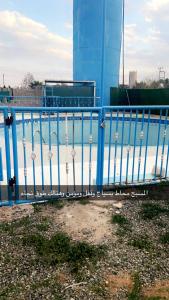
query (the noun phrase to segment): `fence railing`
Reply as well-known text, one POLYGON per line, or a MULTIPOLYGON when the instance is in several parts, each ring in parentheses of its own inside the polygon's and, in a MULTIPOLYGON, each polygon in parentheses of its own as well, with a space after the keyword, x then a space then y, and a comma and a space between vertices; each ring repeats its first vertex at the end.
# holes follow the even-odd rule
POLYGON ((10 205, 17 203, 36 201, 68 195, 80 195, 101 192, 107 187, 111 188, 115 186, 155 183, 168 179, 169 175, 169 106, 157 106, 145 107, 141 106, 125 107, 85 107, 50 108, 34 107, 0 107, 0 205, 10 205))

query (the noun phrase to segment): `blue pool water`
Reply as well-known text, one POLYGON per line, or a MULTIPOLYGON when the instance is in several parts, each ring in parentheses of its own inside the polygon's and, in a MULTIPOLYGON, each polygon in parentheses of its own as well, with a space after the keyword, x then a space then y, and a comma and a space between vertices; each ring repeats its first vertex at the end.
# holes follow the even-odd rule
MULTIPOLYGON (((169 124, 166 125, 162 123, 159 131, 159 124, 156 119, 155 122, 151 122, 148 130, 148 124, 149 123, 145 122, 143 127, 141 121, 137 122, 133 121, 126 120, 123 125, 123 121, 118 121, 118 125, 116 121, 117 120, 113 120, 111 134, 110 133, 110 122, 108 119, 105 124, 105 144, 109 144, 110 139, 112 145, 116 143, 121 146, 123 139, 123 144, 126 145, 130 144, 132 146, 134 145, 134 141, 136 136, 136 146, 140 146, 140 142, 145 147, 147 139, 148 136, 148 146, 156 146, 158 141, 158 134, 159 136, 159 145, 168 144, 169 138, 169 124)), ((83 124, 84 124, 82 133, 82 120, 80 118, 74 121, 74 127, 73 124, 73 120, 68 120, 68 130, 69 144, 73 144, 73 126, 74 128, 74 144, 79 145, 82 143, 82 135, 83 133, 83 144, 89 144, 89 139, 92 134, 92 143, 97 145, 98 139, 98 120, 94 119, 91 124, 90 119, 84 119, 83 124)), ((52 119, 49 132, 49 124, 47 120, 43 120, 42 125, 42 131, 43 143, 48 145, 49 141, 49 136, 51 136, 51 143, 56 146, 57 142, 57 121, 52 119)), ((60 145, 65 145, 65 119, 59 121, 59 134, 58 136, 60 145)), ((40 143, 40 123, 37 119, 33 123, 34 143, 40 143)), ((32 126, 30 121, 25 121, 25 137, 27 142, 32 142, 32 126)), ((20 121, 17 124, 17 135, 18 141, 22 141, 23 137, 23 125, 20 121)), ((0 135, 3 136, 3 127, 0 130, 0 135)))

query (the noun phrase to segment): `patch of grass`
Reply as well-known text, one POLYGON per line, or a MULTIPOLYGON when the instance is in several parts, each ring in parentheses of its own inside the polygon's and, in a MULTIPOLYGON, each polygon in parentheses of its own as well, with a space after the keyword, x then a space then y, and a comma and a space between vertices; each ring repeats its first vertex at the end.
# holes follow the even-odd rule
POLYGON ((147 220, 151 220, 156 217, 158 217, 160 214, 167 213, 168 215, 169 211, 169 210, 165 208, 162 208, 159 204, 155 204, 147 202, 148 203, 143 203, 141 207, 140 215, 142 219, 147 220))
POLYGON ((95 282, 91 285, 90 290, 96 295, 104 298, 105 296, 107 300, 107 294, 108 294, 104 284, 99 282, 95 282))
POLYGON ((35 214, 36 213, 37 213, 41 212, 42 208, 42 204, 38 203, 40 204, 36 203, 34 204, 33 205, 35 214))
POLYGON ((138 273, 136 273, 135 275, 134 273, 133 280, 133 286, 132 290, 128 295, 128 300, 140 300, 142 299, 141 288, 141 284, 140 277, 138 273))
MULTIPOLYGON (((11 299, 12 295, 13 297, 15 296, 22 291, 23 287, 22 285, 12 284, 8 283, 10 284, 6 287, 5 288, 1 288, 0 293, 0 299, 2 300, 6 300, 11 299)), ((15 297, 14 299, 16 299, 15 297)))
POLYGON ((84 265, 89 261, 93 263, 93 264, 104 255, 105 251, 105 247, 90 245, 84 242, 74 242, 64 233, 58 232, 49 239, 39 234, 26 235, 23 239, 23 245, 28 246, 34 247, 37 254, 40 259, 44 263, 48 265, 56 265, 60 263, 68 263, 70 266, 72 271, 76 272, 84 265))
POLYGON ((49 223, 47 223, 43 222, 45 223, 40 223, 36 225, 36 228, 40 231, 47 231, 49 228, 49 223))
POLYGON ((119 215, 113 215, 112 218, 112 223, 117 224, 123 226, 128 224, 129 222, 123 215, 117 214, 119 215))
POLYGON ((157 225, 158 227, 165 228, 167 227, 167 224, 160 220, 158 221, 154 221, 154 225, 157 225))
POLYGON ((4 256, 4 262, 6 265, 12 261, 12 258, 10 254, 9 253, 5 253, 4 256))
POLYGON ((50 224, 50 222, 48 218, 42 218, 41 222, 37 224, 36 225, 37 230, 38 228, 38 231, 48 231, 50 224))
POLYGON ((32 224, 31 218, 28 216, 26 217, 25 217, 17 221, 13 222, 13 225, 17 227, 24 227, 28 226, 32 224))
POLYGON ((141 236, 136 236, 131 239, 128 244, 138 249, 143 250, 149 251, 153 249, 153 245, 151 241, 148 238, 148 237, 140 235, 141 236))
POLYGON ((169 244, 169 232, 167 232, 160 237, 160 242, 163 244, 169 244))
POLYGON ((49 200, 46 202, 46 206, 47 205, 53 206, 58 209, 62 209, 66 204, 66 201, 62 200, 49 200))
MULTIPOLYGON (((52 299, 58 300, 62 300, 63 298, 61 295, 61 286, 58 282, 57 283, 55 278, 46 278, 48 279, 43 279, 40 281, 35 281, 35 282, 31 284, 30 289, 32 293, 37 292, 39 291, 41 294, 42 288, 47 288, 52 295, 53 296, 52 299)), ((9 284, 7 287, 3 288, 1 288, 0 293, 0 298, 1 300, 18 299, 26 299, 25 292, 27 293, 27 288, 22 284, 17 283, 13 284, 9 283, 9 284)))
POLYGON ((5 233, 5 232, 12 235, 14 234, 16 229, 18 228, 30 226, 31 225, 31 221, 29 217, 25 217, 19 220, 15 221, 14 221, 10 223, 0 223, 0 233, 5 233))
POLYGON ((37 293, 38 289, 40 292, 43 287, 44 289, 44 287, 49 289, 51 293, 54 298, 51 299, 53 299, 62 300, 61 293, 61 286, 56 280, 56 278, 48 278, 40 281, 36 281, 31 285, 31 289, 34 293, 35 290, 37 293))
POLYGON ((90 200, 88 199, 83 198, 78 201, 80 203, 78 204, 85 205, 90 204, 90 200))
POLYGON ((119 226, 118 230, 117 230, 116 234, 121 237, 124 237, 127 233, 132 231, 132 227, 129 221, 125 216, 121 215, 113 215, 112 218, 112 223, 114 224, 118 224, 119 226))
POLYGON ((123 239, 120 238, 124 238, 128 232, 129 231, 125 229, 127 228, 121 227, 117 229, 116 234, 119 238, 119 242, 123 242, 123 239))
POLYGON ((31 235, 24 236, 22 239, 23 245, 26 246, 35 246, 38 250, 38 246, 39 248, 42 244, 43 245, 45 238, 40 234, 29 234, 31 235))
POLYGON ((91 245, 85 242, 77 242, 70 244, 70 246, 68 256, 68 262, 70 263, 71 267, 74 272, 79 272, 77 271, 82 268, 80 267, 89 261, 93 263, 94 264, 104 256, 106 248, 103 246, 99 246, 91 245))
POLYGON ((0 223, 0 233, 2 233, 9 232, 11 229, 11 224, 7 223, 0 223))

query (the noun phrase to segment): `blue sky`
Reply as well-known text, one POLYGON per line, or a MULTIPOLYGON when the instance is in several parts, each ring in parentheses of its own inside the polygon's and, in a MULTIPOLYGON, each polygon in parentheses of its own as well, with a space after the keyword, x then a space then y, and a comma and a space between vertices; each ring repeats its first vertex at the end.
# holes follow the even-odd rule
MULTIPOLYGON (((70 79, 72 75, 72 26, 73 0, 0 0, 0 83, 2 74, 5 73, 6 83, 14 85, 20 84, 26 72, 32 72, 36 79, 43 80, 46 78, 70 79)), ((169 19, 169 0, 126 0, 126 24, 125 28, 126 36, 125 49, 126 55, 126 81, 127 83, 129 70, 137 70, 139 78, 145 80, 157 78, 158 74, 158 67, 164 67, 169 77, 169 60, 168 56, 169 50, 169 35, 168 31, 169 19)))

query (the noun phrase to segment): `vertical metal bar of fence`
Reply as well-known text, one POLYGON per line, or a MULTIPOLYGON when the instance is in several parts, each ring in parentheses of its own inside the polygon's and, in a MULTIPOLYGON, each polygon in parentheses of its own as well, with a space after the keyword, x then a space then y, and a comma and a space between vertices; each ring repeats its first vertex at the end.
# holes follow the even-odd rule
POLYGON ((144 166, 143 181, 144 182, 145 182, 146 176, 146 171, 147 161, 148 147, 149 137, 150 121, 151 111, 149 108, 148 113, 148 118, 147 131, 146 140, 145 153, 144 166))
POLYGON ((42 177, 41 175, 42 183, 42 193, 44 193, 44 167, 43 152, 43 141, 42 126, 42 114, 40 111, 40 117, 39 115, 40 119, 40 149, 41 165, 41 171, 42 177))
POLYGON ((49 144, 49 150, 48 157, 49 161, 50 177, 50 191, 52 192, 53 187, 52 174, 52 157, 53 153, 52 155, 51 140, 51 126, 50 111, 48 114, 48 128, 49 144))
POLYGON ((134 140, 134 145, 133 154, 133 158, 132 173, 132 184, 134 181, 134 177, 135 163, 135 155, 136 151, 137 137, 137 131, 138 117, 138 110, 136 110, 136 116, 135 125, 134 140))
POLYGON ((112 146, 111 148, 112 144, 112 122, 113 124, 112 115, 112 111, 111 113, 110 121, 110 125, 109 140, 109 146, 108 161, 108 185, 110 185, 110 172, 111 158, 111 150, 112 146))
POLYGON ((58 191, 60 194, 60 146, 59 131, 59 112, 57 112, 57 162, 58 166, 57 170, 58 172, 58 191))
POLYGON ((2 193, 1 180, 3 181, 3 170, 2 155, 2 150, 0 147, 0 178, 1 176, 0 181, 0 203, 2 200, 2 193))
POLYGON ((34 123, 33 116, 33 112, 31 112, 31 135, 32 147, 32 151, 31 155, 33 170, 33 181, 34 195, 35 197, 36 191, 36 181, 35 166, 35 162, 36 156, 34 146, 34 123))
POLYGON ((139 156, 138 159, 138 174, 137 179, 138 183, 140 179, 140 170, 141 166, 142 152, 142 148, 144 136, 144 124, 145 114, 145 110, 143 110, 142 120, 141 125, 140 140, 139 156))
POLYGON ((44 106, 47 107, 47 100, 45 96, 44 99, 44 106))
POLYGON ((157 171, 158 156, 159 152, 160 137, 161 127, 162 114, 162 110, 160 108, 160 119, 158 129, 158 133, 157 144, 156 155, 155 166, 154 179, 156 179, 157 171))
POLYGON ((118 141, 119 135, 118 131, 119 123, 119 111, 117 111, 116 120, 116 125, 115 140, 115 146, 114 161, 114 185, 116 182, 116 177, 117 161, 117 151, 118 141))
POLYGON ((100 111, 99 109, 98 118, 98 144, 97 161, 97 167, 96 184, 97 190, 98 192, 102 192, 103 186, 104 167, 104 152, 105 134, 105 111, 103 107, 100 111))
POLYGON ((23 145, 23 149, 24 163, 24 178, 25 188, 26 198, 27 200, 27 195, 28 191, 27 186, 27 164, 26 149, 26 142, 25 127, 25 119, 24 112, 22 112, 22 133, 23 137, 22 141, 23 145))
POLYGON ((74 113, 73 113, 72 128, 72 155, 73 171, 73 187, 75 193, 76 191, 76 183, 75 168, 75 126, 74 113))
POLYGON ((82 196, 84 192, 84 113, 82 113, 82 125, 81 129, 82 128, 81 134, 82 142, 81 140, 82 144, 81 142, 82 148, 82 152, 81 156, 82 154, 82 160, 81 165, 82 167, 81 172, 81 176, 82 192, 82 196))
POLYGON ((167 153, 166 166, 165 177, 166 179, 168 174, 168 170, 169 156, 169 139, 168 141, 168 149, 167 153))
POLYGON ((161 159, 160 174, 160 179, 162 176, 163 165, 164 159, 165 143, 166 139, 167 122, 168 116, 168 110, 167 108, 165 117, 165 121, 164 125, 165 123, 164 130, 163 139, 162 152, 161 159))
POLYGON ((128 142, 127 153, 127 157, 126 172, 126 185, 128 182, 128 173, 129 165, 130 151, 130 145, 131 131, 132 116, 132 110, 130 110, 130 118, 129 125, 128 138, 128 142))
POLYGON ((14 110, 15 109, 10 110, 12 111, 13 120, 12 125, 12 136, 13 152, 14 169, 15 185, 15 199, 16 201, 19 200, 19 178, 18 157, 18 151, 17 140, 17 136, 16 119, 16 114, 14 110))
POLYGON ((90 114, 90 130, 89 145, 89 192, 91 192, 91 181, 92 165, 92 151, 93 135, 93 121, 92 123, 93 115, 91 111, 90 114))
POLYGON ((9 205, 12 206, 13 204, 12 197, 12 193, 11 189, 9 185, 9 182, 11 178, 11 167, 10 144, 9 133, 10 127, 6 125, 5 121, 8 117, 8 111, 6 108, 3 113, 4 113, 4 128, 5 144, 6 161, 6 165, 7 173, 6 172, 7 179, 7 183, 8 197, 9 205))
POLYGON ((66 181, 67 195, 69 191, 69 170, 68 155, 68 149, 69 143, 68 128, 68 115, 66 112, 65 117, 65 137, 66 153, 66 181))
POLYGON ((122 136, 121 151, 120 166, 120 186, 122 182, 122 176, 123 162, 123 155, 124 141, 124 131, 125 117, 125 110, 123 110, 122 125, 122 136))

